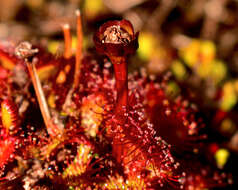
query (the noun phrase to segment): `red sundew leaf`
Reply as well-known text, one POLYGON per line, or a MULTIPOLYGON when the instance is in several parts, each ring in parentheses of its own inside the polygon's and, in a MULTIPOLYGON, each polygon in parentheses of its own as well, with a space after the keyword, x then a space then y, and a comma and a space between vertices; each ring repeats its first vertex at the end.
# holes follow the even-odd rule
POLYGON ((8 71, 2 67, 0 65, 0 80, 5 79, 8 77, 8 71))
POLYGON ((5 129, 6 129, 7 133, 10 132, 16 131, 19 126, 18 125, 18 119, 19 119, 18 115, 18 111, 16 105, 11 100, 7 99, 1 103, 1 110, 2 124, 5 129))
POLYGON ((17 139, 13 137, 4 137, 6 138, 1 138, 0 143, 0 168, 2 168, 9 160, 13 158, 13 154, 15 150, 15 144, 17 143, 17 139))
POLYGON ((197 141, 205 138, 205 135, 199 134, 200 130, 203 126, 203 125, 200 121, 196 121, 194 115, 196 110, 191 109, 189 106, 183 105, 185 101, 181 100, 175 102, 168 99, 165 95, 164 91, 161 89, 157 89, 152 86, 151 85, 147 92, 146 97, 148 103, 147 110, 149 116, 151 121, 155 126, 155 130, 170 144, 175 146, 177 148, 188 149, 186 150, 192 149, 199 145, 199 143, 193 143, 197 141))

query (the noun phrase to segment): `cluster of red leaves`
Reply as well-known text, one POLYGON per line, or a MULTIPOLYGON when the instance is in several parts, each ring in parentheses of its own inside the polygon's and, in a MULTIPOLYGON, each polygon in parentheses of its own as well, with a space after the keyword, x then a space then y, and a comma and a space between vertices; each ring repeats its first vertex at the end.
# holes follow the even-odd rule
MULTIPOLYGON (((128 83, 129 93, 127 110, 125 114, 126 119, 123 124, 115 121, 114 111, 116 100, 115 80, 111 63, 91 55, 85 55, 82 60, 79 88, 73 90, 70 105, 70 110, 64 110, 63 106, 73 83, 74 65, 74 58, 66 59, 62 57, 56 58, 41 50, 37 56, 38 60, 38 72, 49 71, 46 75, 43 75, 42 83, 49 105, 52 117, 59 125, 63 125, 62 134, 53 138, 48 135, 43 123, 36 98, 28 79, 18 82, 19 72, 24 76, 28 76, 26 67, 22 61, 11 55, 11 51, 5 52, 5 47, 0 49, 0 58, 1 62, 0 71, 0 102, 3 106, 4 101, 11 100, 15 105, 14 109, 18 109, 19 121, 14 133, 6 132, 6 128, 1 122, 0 157, 0 164, 2 181, 0 185, 4 188, 27 189, 41 188, 52 189, 67 189, 71 187, 98 189, 174 189, 178 188, 195 189, 209 188, 218 185, 217 181, 225 182, 225 177, 213 178, 214 172, 209 176, 200 172, 201 165, 193 164, 198 170, 189 170, 189 164, 183 164, 185 159, 181 159, 181 167, 172 154, 171 147, 178 152, 184 153, 184 143, 193 150, 193 140, 202 139, 199 135, 199 128, 203 126, 200 122, 195 121, 194 110, 188 106, 188 102, 180 100, 173 101, 166 97, 165 92, 166 81, 152 80, 146 74, 136 72, 129 75, 128 83), (12 67, 6 68, 6 63, 12 67), (17 68, 21 71, 16 72, 17 68)), ((207 169, 203 168, 206 174, 207 169)))

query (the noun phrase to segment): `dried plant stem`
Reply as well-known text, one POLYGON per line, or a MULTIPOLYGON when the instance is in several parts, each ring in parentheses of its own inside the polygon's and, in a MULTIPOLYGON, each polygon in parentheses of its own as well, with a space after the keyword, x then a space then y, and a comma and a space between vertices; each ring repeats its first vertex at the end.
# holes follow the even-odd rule
POLYGON ((72 56, 72 37, 70 32, 70 28, 69 24, 64 24, 62 27, 64 35, 64 46, 65 44, 64 52, 64 56, 67 60, 68 59, 72 56))
POLYGON ((77 21, 77 42, 76 59, 75 69, 74 80, 73 87, 76 88, 78 88, 79 84, 79 80, 81 65, 82 51, 83 35, 82 28, 81 15, 79 10, 76 11, 77 21))
POLYGON ((43 118, 45 124, 48 132, 50 136, 55 136, 54 129, 55 127, 52 122, 51 119, 50 113, 48 107, 44 93, 41 85, 40 80, 37 74, 36 68, 35 67, 36 59, 33 59, 33 62, 31 63, 28 61, 26 61, 26 64, 32 81, 36 94, 37 98, 40 108, 43 118))

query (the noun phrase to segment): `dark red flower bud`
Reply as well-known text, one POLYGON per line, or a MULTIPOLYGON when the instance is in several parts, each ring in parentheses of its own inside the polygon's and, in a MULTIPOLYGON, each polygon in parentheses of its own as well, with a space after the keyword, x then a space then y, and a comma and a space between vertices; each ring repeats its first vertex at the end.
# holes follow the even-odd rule
POLYGON ((113 57, 124 57, 130 54, 134 54, 138 47, 138 31, 135 35, 134 30, 132 25, 129 21, 125 20, 120 20, 122 21, 109 21, 102 25, 99 29, 95 34, 93 39, 97 50, 99 53, 107 55, 111 60, 112 58, 113 57))

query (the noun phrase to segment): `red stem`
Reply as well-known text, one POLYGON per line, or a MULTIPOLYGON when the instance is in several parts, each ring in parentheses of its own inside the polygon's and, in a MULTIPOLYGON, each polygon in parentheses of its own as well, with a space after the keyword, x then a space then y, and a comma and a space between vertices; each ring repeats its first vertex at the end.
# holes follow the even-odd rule
POLYGON ((126 112, 128 101, 128 73, 127 64, 125 60, 122 61, 122 62, 118 64, 119 63, 114 64, 114 69, 116 81, 117 99, 116 107, 115 109, 115 113, 120 119, 125 120, 123 119, 122 119, 125 112, 126 112))
MULTIPOLYGON (((123 124, 124 125, 126 118, 125 114, 127 110, 128 98, 128 72, 126 59, 122 58, 112 58, 111 60, 113 64, 116 81, 117 98, 116 102, 115 113, 115 117, 116 121, 114 125, 120 124, 122 128, 123 124)), ((114 144, 113 151, 118 162, 122 162, 125 152, 125 151, 122 146, 120 141, 118 138, 114 138, 113 141, 114 144)))

